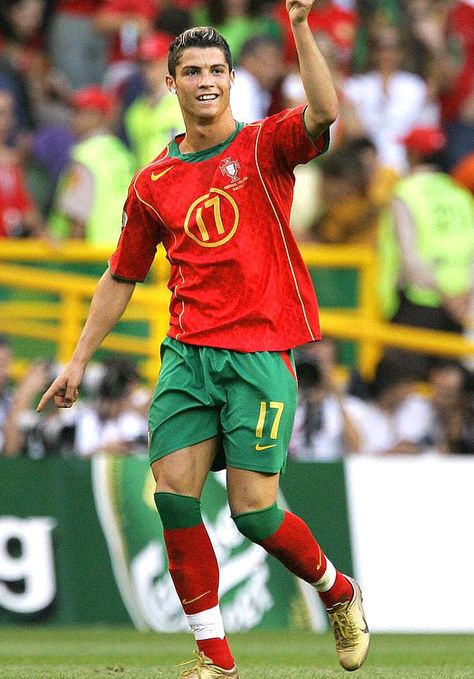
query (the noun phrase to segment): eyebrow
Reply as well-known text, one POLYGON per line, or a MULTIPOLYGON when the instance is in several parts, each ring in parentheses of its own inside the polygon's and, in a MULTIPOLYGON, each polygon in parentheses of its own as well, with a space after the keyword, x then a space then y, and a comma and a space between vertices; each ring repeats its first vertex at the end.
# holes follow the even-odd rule
MULTIPOLYGON (((184 69, 188 68, 199 69, 203 68, 202 64, 201 66, 193 64, 180 64, 181 68, 184 69)), ((221 67, 225 67, 228 65, 225 63, 216 63, 218 64, 213 64, 209 67, 212 68, 221 67)))

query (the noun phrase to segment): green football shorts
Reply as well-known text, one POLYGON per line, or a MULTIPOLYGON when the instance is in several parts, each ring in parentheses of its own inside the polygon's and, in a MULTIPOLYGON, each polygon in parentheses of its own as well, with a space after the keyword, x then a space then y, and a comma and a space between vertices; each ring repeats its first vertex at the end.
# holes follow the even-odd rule
POLYGON ((243 469, 271 473, 280 472, 285 466, 288 447, 293 425, 297 398, 297 384, 293 357, 291 351, 243 353, 229 350, 188 345, 167 337, 162 346, 162 364, 149 415, 150 459, 151 463, 173 452, 216 436, 220 442, 220 450, 213 467, 214 471, 229 466, 243 469))

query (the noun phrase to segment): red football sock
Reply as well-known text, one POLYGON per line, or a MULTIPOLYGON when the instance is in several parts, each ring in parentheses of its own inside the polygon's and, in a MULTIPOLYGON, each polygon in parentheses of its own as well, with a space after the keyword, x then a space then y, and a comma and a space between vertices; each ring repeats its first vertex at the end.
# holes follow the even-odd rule
MULTIPOLYGON (((305 522, 295 515, 286 511, 283 521, 275 533, 261 542, 262 546, 271 554, 279 560, 293 573, 307 582, 313 585, 322 579, 328 566, 328 561, 324 553, 305 522)), ((327 592, 318 592, 326 607, 330 607, 338 602, 349 600, 353 594, 353 589, 351 584, 343 574, 336 572, 336 578, 334 583, 327 592)))
POLYGON ((212 660, 213 663, 219 667, 227 670, 234 668, 235 662, 230 651, 226 638, 223 639, 217 638, 198 640, 197 643, 199 650, 203 652, 205 656, 212 660))
POLYGON ((341 603, 349 601, 352 598, 354 591, 352 586, 348 579, 341 573, 337 571, 336 574, 336 579, 333 586, 327 592, 319 592, 319 595, 326 608, 330 608, 337 603, 341 603))
MULTIPOLYGON (((201 613, 218 605, 219 570, 213 547, 204 524, 200 524, 190 527, 169 529, 164 531, 164 537, 168 555, 170 573, 177 592, 186 615, 193 615, 201 613)), ((217 637, 206 639, 196 640, 198 647, 214 664, 225 669, 231 669, 235 663, 226 639, 217 637)))

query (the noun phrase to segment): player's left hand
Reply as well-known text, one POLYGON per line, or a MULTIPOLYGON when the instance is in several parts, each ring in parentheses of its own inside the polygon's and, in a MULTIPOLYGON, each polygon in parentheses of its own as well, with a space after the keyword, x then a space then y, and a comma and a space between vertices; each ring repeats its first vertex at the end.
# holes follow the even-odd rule
POLYGON ((305 21, 314 3, 314 0, 286 0, 286 7, 291 23, 294 24, 301 23, 305 21))

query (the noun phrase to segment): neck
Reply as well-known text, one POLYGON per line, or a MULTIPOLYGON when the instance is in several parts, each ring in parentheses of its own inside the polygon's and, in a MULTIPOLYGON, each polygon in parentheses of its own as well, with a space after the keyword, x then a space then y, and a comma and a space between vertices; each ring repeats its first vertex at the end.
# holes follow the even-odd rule
POLYGON ((186 133, 184 138, 180 145, 180 149, 181 153, 189 153, 201 151, 210 148, 223 142, 234 132, 236 125, 229 108, 224 115, 218 120, 206 121, 191 121, 185 120, 186 126, 186 133))

